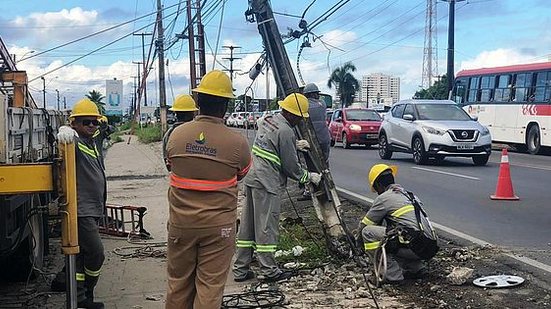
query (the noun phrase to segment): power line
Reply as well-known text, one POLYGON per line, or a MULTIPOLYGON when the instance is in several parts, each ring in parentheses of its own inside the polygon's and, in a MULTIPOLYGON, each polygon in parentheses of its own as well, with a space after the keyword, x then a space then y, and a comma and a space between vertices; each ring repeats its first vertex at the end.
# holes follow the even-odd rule
MULTIPOLYGON (((89 38, 106 32, 117 28, 133 22, 146 17, 157 13, 156 11, 153 13, 149 13, 125 22, 116 25, 79 38, 45 50, 44 51, 32 54, 18 61, 21 62, 38 56, 43 54, 63 47, 89 38)), ((165 10, 170 8, 176 6, 175 4, 164 9, 165 10)), ((143 29, 145 28, 140 28, 143 29)))
POLYGON ((221 31, 221 27, 223 22, 224 14, 224 10, 226 2, 226 0, 223 0, 222 5, 222 9, 221 14, 218 31, 217 37, 216 46, 214 53, 214 57, 212 69, 213 71, 214 69, 217 56, 218 48, 220 39, 221 31))
MULTIPOLYGON (((102 49, 133 35, 134 32, 131 32, 108 43, 103 45, 102 46, 91 51, 70 61, 67 63, 53 69, 34 78, 30 80, 29 79, 29 83, 54 72, 60 69, 76 62, 102 49)), ((141 31, 152 25, 156 23, 155 21, 154 23, 148 24, 138 29, 137 31, 141 31)), ((165 17, 169 17, 177 13, 172 13, 168 15, 165 17)))

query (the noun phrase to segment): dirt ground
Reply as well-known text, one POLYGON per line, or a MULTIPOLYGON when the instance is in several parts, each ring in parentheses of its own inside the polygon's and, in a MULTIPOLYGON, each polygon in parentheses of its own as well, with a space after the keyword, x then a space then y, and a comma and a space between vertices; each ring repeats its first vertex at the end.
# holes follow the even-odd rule
MULTIPOLYGON (((154 237, 145 241, 148 245, 131 243, 125 238, 103 235, 106 259, 96 293, 98 300, 104 302, 107 308, 164 308, 166 285, 166 261, 164 257, 168 208, 166 198, 167 174, 160 157, 160 143, 142 145, 133 136, 127 144, 129 136, 125 136, 125 142, 115 144, 109 149, 106 160, 108 183, 108 202, 113 203, 148 207, 148 212, 145 218, 145 228, 154 237), (126 254, 134 256, 120 256, 126 254)), ((430 264, 430 275, 426 279, 415 281, 409 280, 406 285, 400 287, 386 286, 374 290, 380 308, 549 308, 551 304, 551 287, 545 276, 505 257, 498 248, 483 248, 470 245, 448 235, 442 234, 441 250, 430 264), (472 280, 477 277, 498 274, 518 275, 527 280, 518 287, 503 289, 482 289, 473 285, 472 280), (468 267, 473 269, 473 274, 464 285, 452 285, 446 277, 454 267, 468 267)), ((284 308, 375 308, 361 273, 366 271, 349 260, 340 259, 324 264, 318 268, 301 270, 298 275, 287 282, 259 289, 278 289, 285 295, 284 308)), ((63 258, 59 253, 59 239, 52 239, 51 244, 51 253, 42 274, 26 283, 0 283, 0 308, 64 308, 64 294, 49 292, 49 284, 56 272, 63 264, 63 258)), ((296 216, 293 205, 297 208, 308 229, 318 240, 323 240, 319 224, 313 219, 311 202, 295 202, 300 190, 292 183, 289 187, 291 198, 284 197, 282 219, 296 216)), ((344 221, 355 225, 367 207, 344 199, 342 208, 344 221)), ((230 274, 226 288, 226 294, 241 293, 259 285, 256 280, 236 284, 230 274)))

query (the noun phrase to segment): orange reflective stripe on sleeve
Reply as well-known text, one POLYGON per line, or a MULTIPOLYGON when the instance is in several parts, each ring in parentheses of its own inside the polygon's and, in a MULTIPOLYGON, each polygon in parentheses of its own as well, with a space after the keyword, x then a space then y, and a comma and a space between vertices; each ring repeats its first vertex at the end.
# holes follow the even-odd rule
POLYGON ((237 177, 235 176, 229 180, 221 181, 206 180, 202 180, 187 178, 178 177, 174 173, 170 173, 170 184, 172 187, 189 190, 202 191, 215 191, 236 186, 237 184, 237 177))
POLYGON ((249 170, 252 165, 252 158, 251 158, 247 166, 240 171, 238 172, 238 176, 242 176, 248 173, 249 170))

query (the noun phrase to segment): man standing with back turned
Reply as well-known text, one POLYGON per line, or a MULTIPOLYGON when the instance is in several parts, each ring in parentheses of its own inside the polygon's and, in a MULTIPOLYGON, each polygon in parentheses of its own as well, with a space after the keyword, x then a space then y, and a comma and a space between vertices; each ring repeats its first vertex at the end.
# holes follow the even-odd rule
POLYGON ((226 127, 223 120, 229 100, 234 97, 231 81, 225 73, 215 70, 208 73, 203 77, 199 86, 193 90, 197 95, 200 113, 195 120, 178 126, 169 137, 167 151, 168 162, 171 168, 168 198, 170 208, 168 226, 168 287, 166 305, 166 309, 207 309, 220 308, 225 284, 235 246, 235 229, 237 202, 237 182, 247 174, 252 162, 248 142, 239 134, 226 127))
POLYGON ((293 276, 291 272, 283 271, 279 268, 274 256, 277 246, 279 231, 279 222, 281 195, 286 186, 288 176, 302 184, 311 182, 317 185, 321 180, 321 174, 311 173, 301 167, 297 156, 296 139, 295 134, 292 128, 308 116, 308 101, 302 94, 292 93, 283 100, 279 102, 282 112, 273 116, 268 116, 259 120, 258 129, 252 149, 253 155, 253 168, 245 180, 246 202, 242 212, 240 228, 237 243, 236 259, 233 270, 234 280, 238 282, 252 279, 254 275, 250 268, 254 249, 256 250, 261 272, 267 282, 273 282, 287 279, 293 276))

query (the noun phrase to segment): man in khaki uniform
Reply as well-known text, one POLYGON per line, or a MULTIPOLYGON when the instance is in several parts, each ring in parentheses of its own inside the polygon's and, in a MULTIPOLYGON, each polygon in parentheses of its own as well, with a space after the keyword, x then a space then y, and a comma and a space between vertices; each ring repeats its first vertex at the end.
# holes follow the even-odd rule
POLYGON ((185 94, 176 97, 174 101, 173 105, 169 110, 174 112, 176 116, 176 121, 167 131, 163 137, 162 144, 163 158, 164 162, 167 169, 169 172, 171 169, 168 163, 167 152, 168 140, 174 129, 182 124, 193 120, 198 109, 197 110, 196 104, 192 96, 185 94))
POLYGON ((168 226, 168 286, 166 308, 183 309, 189 308, 200 309, 209 309, 220 308, 225 284, 235 246, 235 230, 237 199, 237 182, 247 174, 252 162, 248 144, 244 137, 225 126, 223 120, 229 99, 233 97, 231 81, 225 73, 214 70, 205 75, 197 88, 193 89, 197 94, 200 113, 194 120, 176 127, 168 140, 167 152, 168 162, 171 168, 168 198, 170 208, 168 226))

